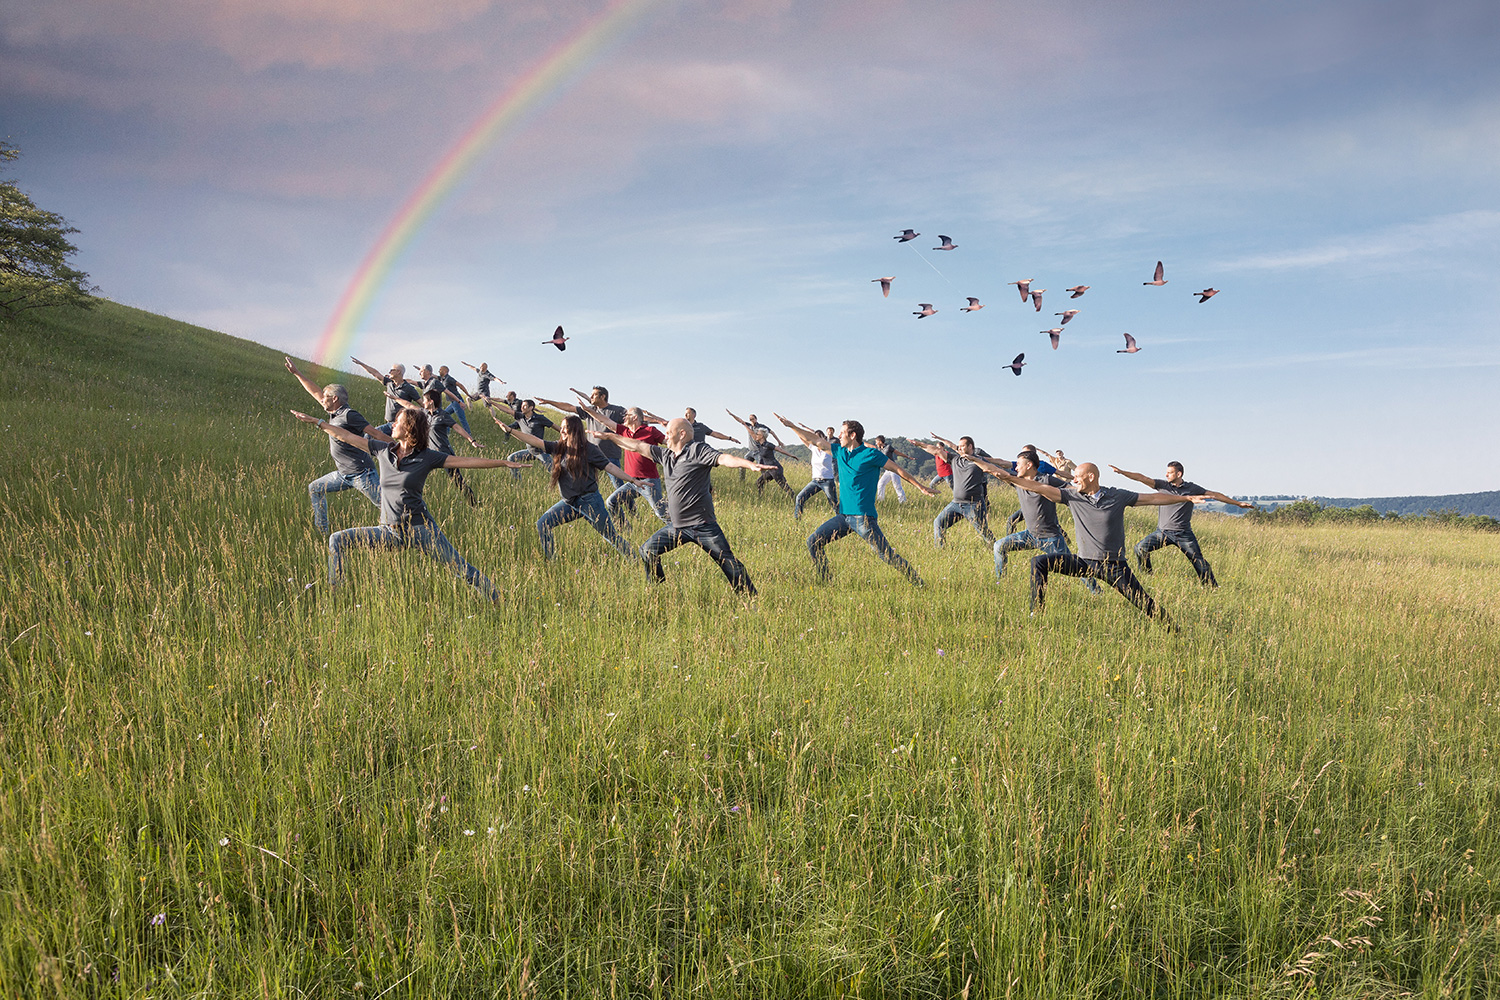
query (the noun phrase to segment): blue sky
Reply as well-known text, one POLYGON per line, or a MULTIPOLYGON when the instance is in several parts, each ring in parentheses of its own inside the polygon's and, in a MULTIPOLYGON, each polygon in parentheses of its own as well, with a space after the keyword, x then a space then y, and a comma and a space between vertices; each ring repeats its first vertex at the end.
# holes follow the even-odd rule
MULTIPOLYGON (((370 363, 486 361, 527 395, 604 382, 617 400, 672 414, 691 403, 713 424, 724 407, 826 423, 853 416, 885 434, 971 434, 997 454, 1027 442, 1151 473, 1178 458, 1192 479, 1224 492, 1383 495, 1500 489, 1493 407, 1500 368, 1500 6, 1488 2, 1170 3, 662 1, 629 34, 494 146, 407 251, 366 321, 356 351, 370 363), (1022 277, 1049 289, 1038 315, 1006 283, 1022 277), (1044 333, 1064 305, 1081 308, 1054 353, 1044 333), (574 338, 564 355, 540 344, 560 322, 574 338), (1166 261, 1168 286, 1142 287, 1157 259, 1166 261), (1019 379, 1001 366, 1023 350, 1029 363, 1019 379), (1126 331, 1139 338, 1140 354, 1116 354, 1126 331), (960 249, 934 253, 938 234, 952 235, 960 249), (901 246, 891 236, 909 226, 924 236, 901 246), (1223 291, 1202 306, 1190 292, 1212 286, 1223 291), (869 279, 896 275, 889 300, 869 279), (1074 302, 1061 289, 1081 282, 1092 289, 1074 302), (959 312, 969 294, 987 308, 959 312), (941 311, 917 321, 919 301, 941 311)), ((10 172, 39 201, 79 226, 80 262, 109 297, 307 356, 380 228, 447 149, 514 79, 599 9, 599 3, 371 0, 11 0, 0 12, 0 132, 23 151, 10 172)))

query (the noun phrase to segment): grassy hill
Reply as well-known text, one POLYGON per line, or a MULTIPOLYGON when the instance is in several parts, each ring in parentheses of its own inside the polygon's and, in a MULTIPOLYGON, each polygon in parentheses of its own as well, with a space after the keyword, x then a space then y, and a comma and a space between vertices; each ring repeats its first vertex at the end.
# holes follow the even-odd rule
MULTIPOLYGON (((762 594, 741 602, 698 549, 675 551, 657 588, 579 521, 559 530, 559 559, 544 562, 531 523, 556 497, 539 474, 474 473, 484 506, 473 511, 437 476, 427 495, 449 539, 507 592, 496 607, 417 553, 354 553, 339 591, 323 588, 325 542, 312 530, 304 484, 330 467, 323 436, 284 415, 312 402, 267 349, 108 303, 91 313, 48 311, 0 322, 8 366, 0 416, 20 465, 0 482, 0 514, 13 529, 0 578, 0 996, 907 997, 1495 996, 1500 993, 1500 703, 1500 538, 1424 525, 1270 525, 1202 515, 1196 527, 1223 586, 1202 591, 1182 558, 1164 551, 1148 584, 1182 632, 1148 623, 1114 593, 1093 600, 1073 581, 1056 581, 1045 615, 1028 618, 1024 557, 997 584, 988 549, 964 523, 936 550, 930 530, 942 497, 884 509, 883 528, 928 582, 915 591, 852 537, 832 547, 833 582, 815 584, 802 540, 826 508, 796 524, 783 498, 758 498, 731 473, 716 480, 720 520, 762 594)), ((330 503, 335 528, 374 522, 368 502, 346 493, 330 503)), ((378 410, 373 382, 352 383, 357 407, 378 410)), ((1151 530, 1152 512, 1133 511, 1131 539, 1151 530)), ((995 523, 1015 502, 996 490, 995 523)))

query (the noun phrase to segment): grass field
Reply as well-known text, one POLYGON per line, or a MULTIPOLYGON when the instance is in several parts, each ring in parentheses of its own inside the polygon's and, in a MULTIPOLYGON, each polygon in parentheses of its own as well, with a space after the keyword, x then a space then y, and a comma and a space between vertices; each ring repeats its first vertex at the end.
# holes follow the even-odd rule
MULTIPOLYGON (((942 501, 920 498, 881 517, 888 535, 929 583, 916 592, 853 537, 832 546, 833 583, 815 584, 803 542, 826 508, 795 524, 785 499, 759 499, 730 472, 717 479, 720 519, 762 595, 744 603, 696 548, 675 552, 654 589, 580 521, 559 530, 559 560, 543 562, 532 522, 556 498, 540 473, 474 472, 477 512, 436 476, 427 495, 449 539, 507 592, 496 608, 422 556, 356 553, 338 593, 323 588, 325 545, 312 528, 304 483, 331 468, 323 437, 285 414, 314 405, 269 350, 107 303, 91 313, 44 312, 0 325, 6 365, 0 419, 21 460, 0 485, 0 512, 11 527, 1 594, 0 995, 286 997, 1490 997, 1500 994, 1500 595, 1500 537, 1414 525, 1285 527, 1200 515, 1196 527, 1223 587, 1204 592, 1176 551, 1164 550, 1147 585, 1183 628, 1178 636, 1145 619, 1112 592, 1098 599, 1059 579, 1043 618, 1028 619, 1024 557, 997 586, 986 549, 963 523, 935 550, 929 526, 942 501)), ((351 492, 330 499, 335 528, 375 522, 375 508, 351 492)), ((353 402, 369 416, 381 409, 372 383, 358 382, 353 402)), ((1132 542, 1155 522, 1144 509, 1130 513, 1132 542)), ((802 413, 818 425, 850 414, 802 413)), ((998 522, 1015 503, 999 489, 998 522)))

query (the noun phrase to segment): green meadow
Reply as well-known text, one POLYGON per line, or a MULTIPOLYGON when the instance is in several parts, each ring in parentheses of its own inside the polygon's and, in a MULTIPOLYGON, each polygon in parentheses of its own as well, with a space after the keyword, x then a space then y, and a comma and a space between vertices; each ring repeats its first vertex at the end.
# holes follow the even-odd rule
MULTIPOLYGON (((787 500, 718 473, 720 519, 761 594, 743 602, 696 547, 673 552, 656 588, 580 521, 558 530, 559 559, 542 560, 533 521, 556 497, 540 471, 470 473, 483 505, 471 510, 441 476, 429 481, 428 499, 449 539, 506 592, 497 607, 418 553, 354 553, 339 591, 325 589, 326 545, 311 525, 305 483, 331 468, 324 437, 286 414, 316 406, 270 350, 107 302, 90 312, 47 310, 0 321, 0 424, 19 459, 0 483, 0 514, 9 528, 0 593, 0 996, 86 997, 1492 997, 1500 993, 1500 535, 1422 524, 1258 524, 1200 513, 1195 525, 1223 586, 1204 591, 1179 553, 1164 549, 1147 584, 1182 629, 1170 633, 1112 593, 1092 599, 1075 580, 1056 579, 1045 615, 1028 618, 1025 554, 997 585, 987 547, 961 522, 938 551, 930 526, 943 501, 918 496, 881 516, 888 537, 928 581, 918 592, 852 537, 831 547, 832 583, 816 583, 803 542, 828 509, 820 496, 798 524, 787 500)), ((352 491, 329 499, 334 528, 375 523, 376 509, 352 491)), ((357 409, 381 410, 374 383, 348 378, 357 409)), ((483 417, 473 429, 503 456, 509 445, 483 417)), ((998 488, 991 522, 1003 527, 1014 492, 998 488)), ((1148 509, 1130 512, 1132 542, 1155 525, 1148 509)), ((879 415, 805 412, 808 423, 879 415)))

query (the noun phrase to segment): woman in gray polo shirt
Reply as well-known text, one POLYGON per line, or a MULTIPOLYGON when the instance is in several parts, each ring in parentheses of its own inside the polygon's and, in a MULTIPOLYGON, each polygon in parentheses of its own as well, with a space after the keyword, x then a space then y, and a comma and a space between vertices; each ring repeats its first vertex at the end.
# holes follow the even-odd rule
POLYGON ((340 578, 342 553, 347 547, 396 548, 417 547, 446 565, 495 602, 501 597, 490 581, 459 554, 433 520, 422 497, 427 476, 436 469, 518 468, 525 465, 504 460, 450 455, 429 447, 428 417, 423 411, 402 409, 392 423, 392 443, 372 441, 322 419, 293 410, 292 414, 301 421, 316 425, 327 434, 369 454, 375 461, 380 476, 380 525, 339 531, 329 537, 329 587, 336 587, 340 578))

